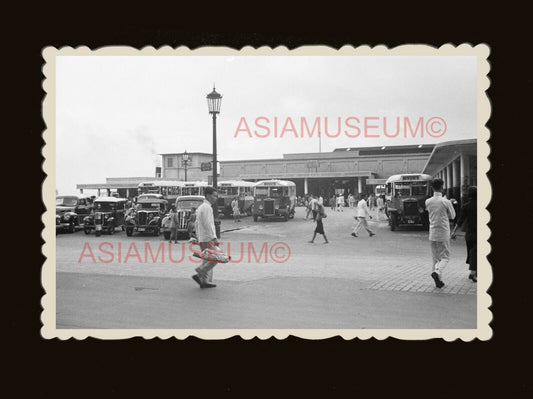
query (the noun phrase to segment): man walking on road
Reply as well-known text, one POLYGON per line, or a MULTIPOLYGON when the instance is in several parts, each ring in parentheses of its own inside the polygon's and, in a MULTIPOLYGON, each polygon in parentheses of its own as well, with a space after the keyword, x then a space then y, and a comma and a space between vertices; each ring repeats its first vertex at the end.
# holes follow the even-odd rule
POLYGON ((351 235, 358 238, 357 234, 360 229, 364 227, 371 237, 376 234, 370 230, 366 219, 367 217, 371 219, 372 218, 369 212, 365 194, 362 194, 360 200, 357 204, 356 209, 356 216, 354 216, 357 222, 355 227, 351 235))
MULTIPOLYGON (((212 205, 216 203, 218 196, 217 191, 212 187, 207 186, 204 190, 205 200, 197 209, 196 230, 197 238, 202 250, 214 245, 217 241, 212 205)), ((216 262, 211 262, 206 258, 199 267, 194 270, 198 273, 191 277, 199 284, 201 288, 212 288, 217 286, 211 283, 212 279, 212 270, 216 264, 216 262)))
POLYGON ((442 273, 449 261, 450 253, 450 220, 455 218, 455 211, 451 202, 447 199, 443 197, 442 192, 444 183, 442 179, 433 179, 432 186, 434 193, 433 197, 426 200, 425 204, 429 214, 429 223, 430 221, 429 236, 433 263, 431 276, 434 280, 437 288, 441 288, 445 285, 442 279, 442 273))

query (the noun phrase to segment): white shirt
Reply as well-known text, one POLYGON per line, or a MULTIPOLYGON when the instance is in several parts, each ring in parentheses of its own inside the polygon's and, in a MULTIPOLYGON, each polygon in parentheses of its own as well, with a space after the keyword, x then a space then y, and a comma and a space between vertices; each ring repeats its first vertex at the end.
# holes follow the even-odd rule
POLYGON ((197 217, 196 220, 196 232, 199 242, 208 242, 216 239, 216 235, 213 212, 212 205, 208 200, 204 200, 204 201, 198 208, 196 212, 197 217))
POLYGON ((356 216, 358 217, 362 217, 366 218, 366 217, 370 216, 367 203, 365 199, 361 199, 357 204, 356 211, 356 216))
POLYGON ((450 201, 442 196, 442 193, 438 192, 434 192, 434 196, 426 200, 425 204, 429 214, 430 227, 429 232, 429 240, 434 241, 448 241, 450 238, 450 224, 449 220, 455 218, 455 211, 450 201))

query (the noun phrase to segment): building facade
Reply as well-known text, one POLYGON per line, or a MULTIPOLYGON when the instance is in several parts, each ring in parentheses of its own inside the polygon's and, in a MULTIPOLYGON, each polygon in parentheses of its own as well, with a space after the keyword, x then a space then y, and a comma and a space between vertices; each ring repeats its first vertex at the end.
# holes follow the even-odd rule
POLYGON ((212 154, 197 152, 187 153, 182 153, 159 154, 162 156, 162 179, 165 180, 192 181, 207 181, 212 174, 212 154))
POLYGON ((383 184, 390 175, 401 173, 419 173, 427 162, 435 145, 413 145, 409 146, 351 148, 340 148, 331 152, 284 154, 282 159, 269 159, 226 161, 220 163, 220 180, 246 180, 255 181, 265 179, 276 179, 291 180, 296 183, 297 195, 301 196, 308 194, 322 195, 325 199, 334 194, 341 194, 346 196, 350 194, 372 193, 376 184, 383 184))
MULTIPOLYGON (((297 195, 315 194, 328 198, 335 193, 346 196, 350 194, 373 193, 376 185, 385 183, 386 179, 392 175, 404 173, 424 173, 444 179, 447 196, 461 201, 468 187, 477 184, 477 139, 469 139, 429 145, 420 145, 348 148, 338 148, 331 152, 305 153, 294 153, 284 154, 282 158, 224 161, 220 161, 218 181, 227 180, 240 180, 255 181, 267 179, 293 180, 296 184, 297 195)), ((162 168, 156 168, 155 177, 106 178, 106 184, 78 184, 81 193, 86 189, 103 190, 103 195, 111 195, 112 191, 118 192, 119 196, 129 198, 137 195, 137 185, 144 181, 164 180, 191 181, 204 181, 211 185, 213 173, 212 166, 212 153, 188 153, 188 164, 183 163, 185 153, 162 154, 162 168)))
POLYGON ((435 178, 441 178, 444 182, 444 186, 447 197, 456 199, 461 203, 465 200, 468 187, 473 186, 477 186, 477 139, 470 139, 466 140, 461 140, 445 142, 435 145, 435 146, 427 162, 421 172, 431 175, 435 178))

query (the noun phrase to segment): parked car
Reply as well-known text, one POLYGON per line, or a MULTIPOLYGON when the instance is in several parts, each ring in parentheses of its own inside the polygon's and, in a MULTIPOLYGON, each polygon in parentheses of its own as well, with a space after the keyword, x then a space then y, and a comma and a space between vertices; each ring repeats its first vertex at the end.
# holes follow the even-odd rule
MULTIPOLYGON (((192 208, 197 209, 204 202, 205 198, 203 195, 187 195, 183 196, 178 196, 176 199, 175 205, 178 223, 177 235, 183 235, 189 238, 195 234, 195 229, 194 224, 191 220, 192 208)), ((162 222, 162 229, 165 239, 169 240, 171 235, 170 228, 170 219, 169 214, 166 214, 162 222)))
POLYGON ((84 218, 84 233, 89 234, 95 229, 95 236, 100 236, 103 231, 114 234, 116 228, 121 227, 124 231, 124 222, 126 209, 127 199, 112 197, 99 197, 94 200, 92 213, 84 218))
POLYGON ((152 234, 157 237, 160 234, 161 224, 168 202, 161 194, 143 194, 137 197, 136 206, 128 214, 125 221, 125 228, 127 236, 132 236, 134 231, 152 234))
POLYGON ((78 226, 81 226, 84 217, 91 212, 93 205, 91 197, 82 195, 61 195, 56 197, 56 232, 62 231, 66 231, 73 233, 78 226))

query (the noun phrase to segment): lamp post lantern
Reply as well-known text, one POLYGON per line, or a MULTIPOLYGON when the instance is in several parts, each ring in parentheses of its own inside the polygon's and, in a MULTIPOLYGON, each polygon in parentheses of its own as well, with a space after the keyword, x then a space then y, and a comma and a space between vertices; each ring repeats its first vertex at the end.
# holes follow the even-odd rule
POLYGON ((187 181, 187 169, 189 161, 189 156, 186 150, 182 156, 182 163, 184 167, 185 181, 187 181))
MULTIPOLYGON (((216 92, 215 87, 213 87, 213 91, 207 95, 207 100, 209 113, 212 114, 213 124, 213 168, 212 166, 213 174, 212 183, 214 189, 217 189, 217 174, 218 170, 217 163, 217 152, 216 129, 216 115, 220 113, 222 95, 216 92)), ((214 219, 215 223, 215 227, 217 238, 220 238, 220 221, 218 215, 218 208, 216 202, 213 206, 214 219)))

